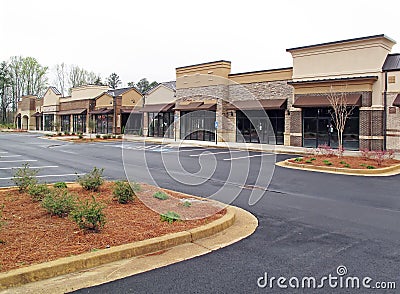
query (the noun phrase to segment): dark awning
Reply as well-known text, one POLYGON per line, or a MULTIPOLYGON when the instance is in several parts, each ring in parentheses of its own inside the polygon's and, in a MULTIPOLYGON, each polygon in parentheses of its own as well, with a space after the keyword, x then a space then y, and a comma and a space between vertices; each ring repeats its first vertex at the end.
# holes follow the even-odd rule
POLYGON ((100 109, 94 110, 89 113, 92 114, 99 115, 104 114, 109 114, 113 113, 113 109, 102 108, 100 109))
POLYGON ((400 94, 398 94, 393 103, 393 107, 394 106, 400 107, 400 94))
POLYGON ((251 100, 237 101, 233 103, 230 103, 227 107, 228 110, 262 110, 260 109, 270 110, 285 109, 286 107, 286 103, 287 99, 264 99, 260 100, 251 100))
POLYGON ((32 117, 42 117, 43 115, 42 111, 41 113, 37 112, 33 114, 32 117))
POLYGON ((206 103, 204 104, 203 104, 196 108, 198 109, 195 110, 204 110, 215 111, 216 109, 216 103, 206 103))
POLYGON ((121 108, 120 110, 121 114, 139 113, 141 113, 141 109, 143 108, 135 108, 129 107, 131 108, 121 108))
POLYGON ((78 114, 82 114, 86 113, 87 109, 75 109, 71 110, 68 110, 60 111, 56 114, 61 115, 69 115, 78 114))
POLYGON ((161 112, 167 112, 172 110, 172 108, 176 105, 173 103, 170 103, 166 104, 158 104, 146 105, 142 108, 138 110, 141 112, 152 112, 156 113, 161 112))
MULTIPOLYGON (((328 107, 332 106, 328 98, 328 94, 326 95, 307 95, 298 97, 295 101, 293 105, 293 107, 303 108, 312 107, 328 107)), ((350 106, 361 106, 361 94, 346 94, 347 105, 350 106)))
POLYGON ((197 110, 199 106, 200 106, 204 103, 202 102, 190 102, 192 103, 181 105, 179 105, 174 108, 175 110, 184 111, 197 110))

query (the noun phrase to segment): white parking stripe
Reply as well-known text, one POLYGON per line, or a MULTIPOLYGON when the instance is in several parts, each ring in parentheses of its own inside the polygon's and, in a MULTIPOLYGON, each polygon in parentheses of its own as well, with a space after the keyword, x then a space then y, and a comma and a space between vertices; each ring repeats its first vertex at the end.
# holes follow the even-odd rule
POLYGON ((254 155, 239 157, 232 158, 222 159, 225 161, 232 160, 241 159, 254 157, 265 156, 270 156, 275 154, 256 154, 258 155, 254 155))
POLYGON ((7 158, 16 157, 20 157, 23 155, 5 155, 7 156, 0 155, 0 158, 7 158))
POLYGON ((19 160, 5 161, 1 161, 0 159, 0 163, 6 163, 21 162, 35 162, 39 160, 19 160))
POLYGON ((0 154, 6 154, 10 152, 8 152, 0 152, 0 154))
POLYGON ((193 157, 196 157, 208 155, 224 154, 228 153, 241 152, 245 152, 247 151, 239 150, 232 150, 232 151, 216 152, 215 153, 211 152, 204 153, 200 154, 195 154, 189 156, 193 157))
MULTIPOLYGON (((33 169, 49 168, 56 168, 60 166, 32 166, 31 168, 31 166, 28 168, 33 169)), ((19 166, 17 167, 0 167, 0 170, 8 170, 22 168, 19 166)))
MULTIPOLYGON (((74 174, 68 174, 52 175, 43 175, 35 176, 37 178, 56 177, 60 177, 71 176, 75 176, 84 175, 84 173, 80 173, 78 174, 72 173, 74 174)), ((15 178, 13 177, 8 177, 4 178, 0 178, 0 180, 9 180, 15 178)))
POLYGON ((168 153, 177 152, 188 152, 201 150, 205 151, 208 149, 202 148, 194 148, 196 149, 185 150, 181 150, 179 149, 171 151, 168 153))

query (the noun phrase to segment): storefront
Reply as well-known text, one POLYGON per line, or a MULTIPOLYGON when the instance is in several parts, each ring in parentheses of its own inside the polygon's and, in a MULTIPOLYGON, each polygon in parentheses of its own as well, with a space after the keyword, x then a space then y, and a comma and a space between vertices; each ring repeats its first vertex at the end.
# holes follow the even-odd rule
POLYGON ((175 107, 175 103, 168 103, 166 104, 159 104, 145 105, 141 111, 147 113, 147 136, 152 137, 161 137, 174 138, 174 113, 173 108, 175 107))
POLYGON ((121 109, 121 129, 122 133, 127 134, 138 135, 142 135, 143 113, 135 110, 121 109))
POLYGON ((35 130, 40 131, 42 130, 42 125, 43 113, 36 112, 36 113, 31 116, 35 118, 35 130))
POLYGON ((44 123, 44 131, 54 131, 54 119, 55 115, 53 114, 45 114, 43 115, 44 123))
POLYGON ((73 121, 73 132, 76 133, 85 133, 86 131, 86 123, 87 117, 86 113, 82 113, 80 114, 74 114, 72 115, 73 121))
MULTIPOLYGON (((334 111, 330 104, 326 95, 308 95, 298 97, 294 104, 295 107, 302 107, 302 146, 305 147, 315 148, 322 145, 326 145, 334 148, 338 148, 338 135, 332 115, 334 115, 334 111)), ((361 95, 357 94, 349 94, 347 97, 348 109, 349 115, 347 119, 343 135, 343 147, 347 150, 359 150, 359 144, 360 114, 359 107, 361 104, 361 95)))

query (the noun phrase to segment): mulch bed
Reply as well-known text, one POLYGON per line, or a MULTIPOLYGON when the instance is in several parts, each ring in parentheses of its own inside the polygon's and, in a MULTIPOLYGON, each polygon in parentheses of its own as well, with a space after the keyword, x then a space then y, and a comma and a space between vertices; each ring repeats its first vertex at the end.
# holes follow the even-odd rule
POLYGON ((91 199, 93 195, 108 206, 105 211, 107 221, 103 229, 97 233, 81 230, 72 220, 49 215, 41 206, 39 202, 33 202, 28 194, 20 193, 16 190, 0 190, 0 208, 3 204, 3 220, 5 224, 0 230, 0 272, 70 256, 151 238, 167 234, 186 230, 200 226, 222 217, 226 213, 226 209, 210 201, 192 201, 190 207, 185 207, 180 199, 190 197, 176 193, 169 193, 170 198, 162 201, 152 197, 153 193, 161 190, 155 187, 143 184, 134 202, 126 204, 120 204, 112 199, 112 191, 113 183, 108 182, 101 186, 100 191, 95 193, 86 191, 76 184, 68 185, 71 192, 78 194, 80 199, 91 199), (170 210, 179 213, 184 221, 176 221, 171 224, 167 222, 161 222, 159 213, 147 207, 141 200, 147 201, 158 210, 166 212, 170 210), (209 216, 204 218, 197 218, 205 215, 209 216))
POLYGON ((290 159, 289 162, 297 164, 304 164, 316 166, 324 166, 345 168, 358 169, 367 169, 372 167, 375 168, 380 168, 389 167, 398 164, 400 164, 400 160, 390 159, 385 159, 379 166, 376 160, 368 158, 351 156, 344 156, 340 157, 336 156, 320 155, 310 155, 308 156, 301 157, 303 160, 297 161, 294 159, 290 159), (331 163, 330 165, 323 161, 327 161, 331 163))

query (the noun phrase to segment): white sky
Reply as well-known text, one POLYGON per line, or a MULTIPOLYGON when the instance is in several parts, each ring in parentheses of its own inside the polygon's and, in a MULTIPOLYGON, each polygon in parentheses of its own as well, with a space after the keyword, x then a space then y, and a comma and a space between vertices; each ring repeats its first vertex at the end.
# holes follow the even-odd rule
MULTIPOLYGON (((231 61, 233 73, 292 66, 291 55, 285 51, 287 48, 379 34, 385 34, 400 43, 399 16, 400 1, 364 1, 338 0, 332 1, 282 0, 270 1, 200 0, 196 1, 162 0, 158 1, 144 0, 139 1, 71 0, 58 1, 38 0, 0 0, 0 61, 7 60, 12 56, 18 55, 35 57, 42 64, 52 68, 58 63, 75 64, 101 75, 103 79, 113 72, 118 73, 124 85, 130 81, 137 81, 143 77, 160 82, 174 80, 176 67, 223 59, 231 61)), ((399 45, 395 45, 392 52, 400 52, 399 45)))

